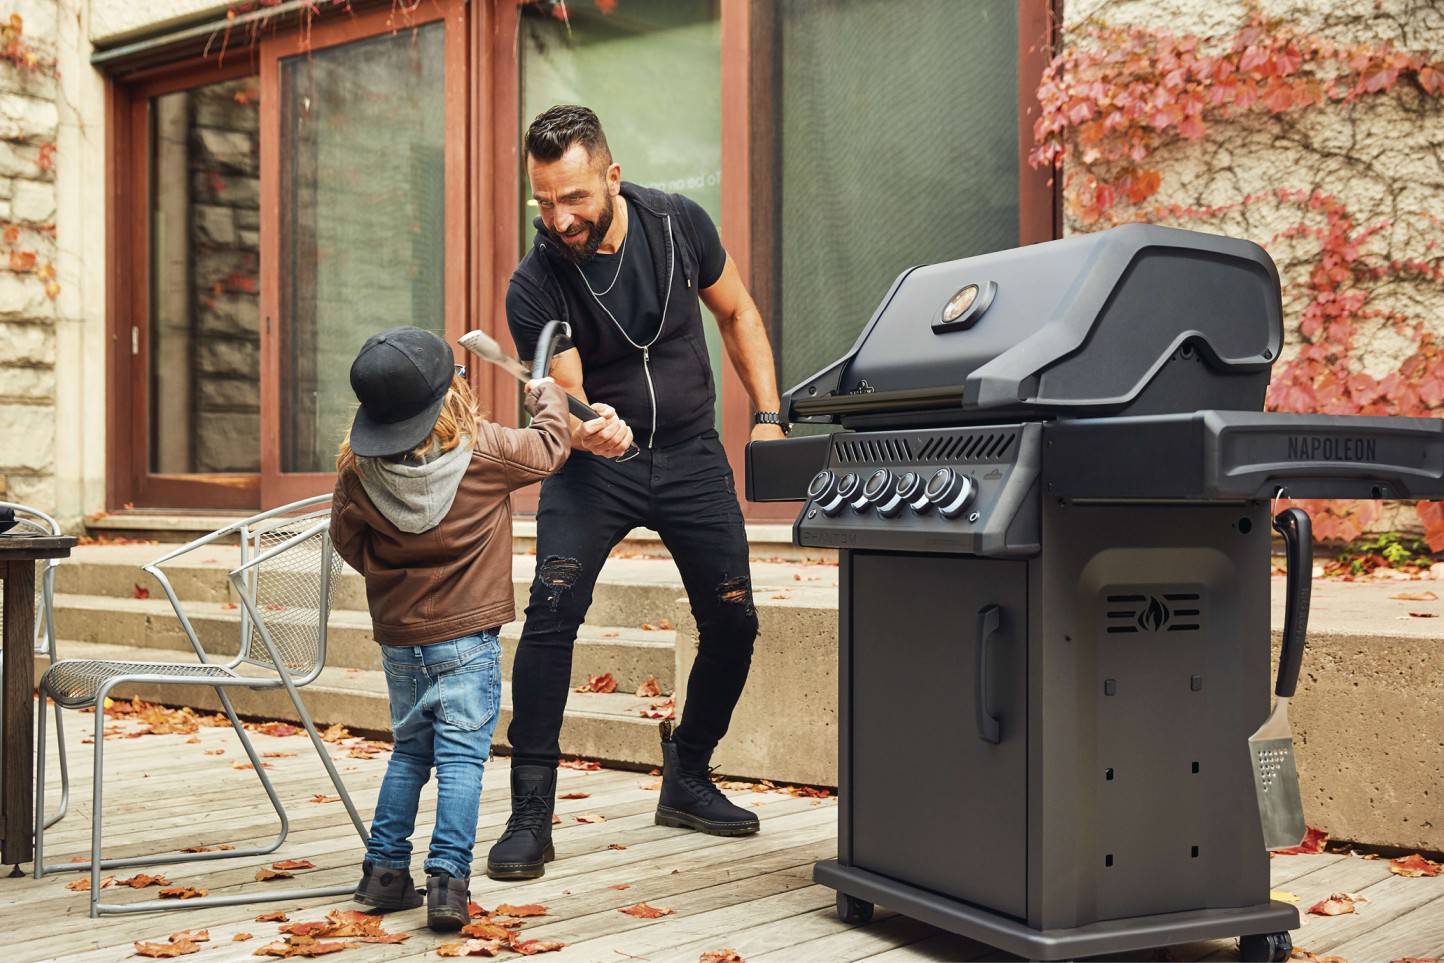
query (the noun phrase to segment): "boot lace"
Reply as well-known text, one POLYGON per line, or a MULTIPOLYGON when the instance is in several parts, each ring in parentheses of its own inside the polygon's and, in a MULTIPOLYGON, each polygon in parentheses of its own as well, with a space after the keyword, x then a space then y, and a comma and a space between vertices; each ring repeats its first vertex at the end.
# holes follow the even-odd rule
POLYGON ((726 798, 712 780, 712 774, 717 769, 716 765, 705 769, 691 770, 683 768, 679 769, 678 778, 681 785, 688 790, 701 801, 710 801, 718 797, 726 798))
POLYGON ((539 838, 550 826, 550 815, 548 802, 544 796, 530 794, 521 797, 515 803, 504 834, 509 836, 524 831, 530 832, 539 838))

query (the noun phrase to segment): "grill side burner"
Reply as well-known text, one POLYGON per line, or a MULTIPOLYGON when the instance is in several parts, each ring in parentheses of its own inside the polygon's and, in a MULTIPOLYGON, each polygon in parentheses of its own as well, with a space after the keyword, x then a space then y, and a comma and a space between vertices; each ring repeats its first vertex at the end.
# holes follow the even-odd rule
POLYGON ((1031 959, 1063 959, 1224 937, 1269 935, 1282 942, 1299 921, 1296 907, 1269 899, 1269 875, 1246 741, 1270 709, 1270 499, 1283 487, 1294 497, 1444 498, 1444 421, 1261 413, 1268 372, 1282 341, 1277 274, 1265 253, 1250 243, 1156 227, 1132 227, 912 270, 899 277, 848 355, 785 395, 788 416, 842 426, 836 434, 753 444, 747 450, 748 498, 804 502, 793 531, 797 544, 839 549, 839 858, 816 864, 814 878, 838 890, 844 919, 864 919, 873 902, 1031 959))

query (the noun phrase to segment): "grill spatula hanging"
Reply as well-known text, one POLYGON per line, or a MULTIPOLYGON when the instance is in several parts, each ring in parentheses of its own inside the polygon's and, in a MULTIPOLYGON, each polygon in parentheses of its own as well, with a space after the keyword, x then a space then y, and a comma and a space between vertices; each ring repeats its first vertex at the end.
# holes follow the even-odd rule
POLYGON ((1288 712, 1288 704, 1296 689, 1306 638, 1311 593, 1312 563, 1311 523, 1308 514, 1299 508, 1288 508, 1273 519, 1273 525, 1285 542, 1287 570, 1286 605, 1274 708, 1264 723, 1248 740, 1265 846, 1268 850, 1299 845, 1306 831, 1288 712))

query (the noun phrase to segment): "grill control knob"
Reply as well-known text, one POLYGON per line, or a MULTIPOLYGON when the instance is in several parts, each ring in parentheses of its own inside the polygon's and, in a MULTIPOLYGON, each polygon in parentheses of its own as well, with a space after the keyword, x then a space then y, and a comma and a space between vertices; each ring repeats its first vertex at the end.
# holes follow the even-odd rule
POLYGON ((924 497, 937 508, 940 514, 950 519, 961 515, 975 495, 975 484, 970 476, 957 473, 951 468, 940 468, 930 479, 924 492, 924 497))
POLYGON ((823 469, 812 478, 807 489, 808 500, 820 501, 831 495, 836 485, 836 476, 829 470, 823 469))
POLYGON ((892 518, 899 514, 904 506, 919 496, 922 488, 921 481, 916 473, 910 471, 904 473, 898 477, 892 492, 878 506, 877 511, 880 516, 887 518, 892 518))
POLYGON ((827 497, 819 500, 819 506, 827 516, 835 516, 841 511, 842 507, 856 497, 861 486, 857 476, 853 473, 849 472, 844 475, 827 497))
POLYGON ((862 487, 860 496, 853 502, 854 511, 864 512, 872 505, 885 497, 892 483, 892 476, 890 471, 880 467, 872 473, 862 487))

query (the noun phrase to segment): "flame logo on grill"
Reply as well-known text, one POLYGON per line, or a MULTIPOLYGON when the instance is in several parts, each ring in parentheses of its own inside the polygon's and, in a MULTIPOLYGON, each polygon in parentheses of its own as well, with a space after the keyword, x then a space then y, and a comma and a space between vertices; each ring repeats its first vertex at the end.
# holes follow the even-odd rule
POLYGON ((1144 631, 1158 631, 1168 624, 1170 613, 1168 608, 1155 596, 1150 596, 1147 605, 1138 613, 1138 624, 1144 631))

